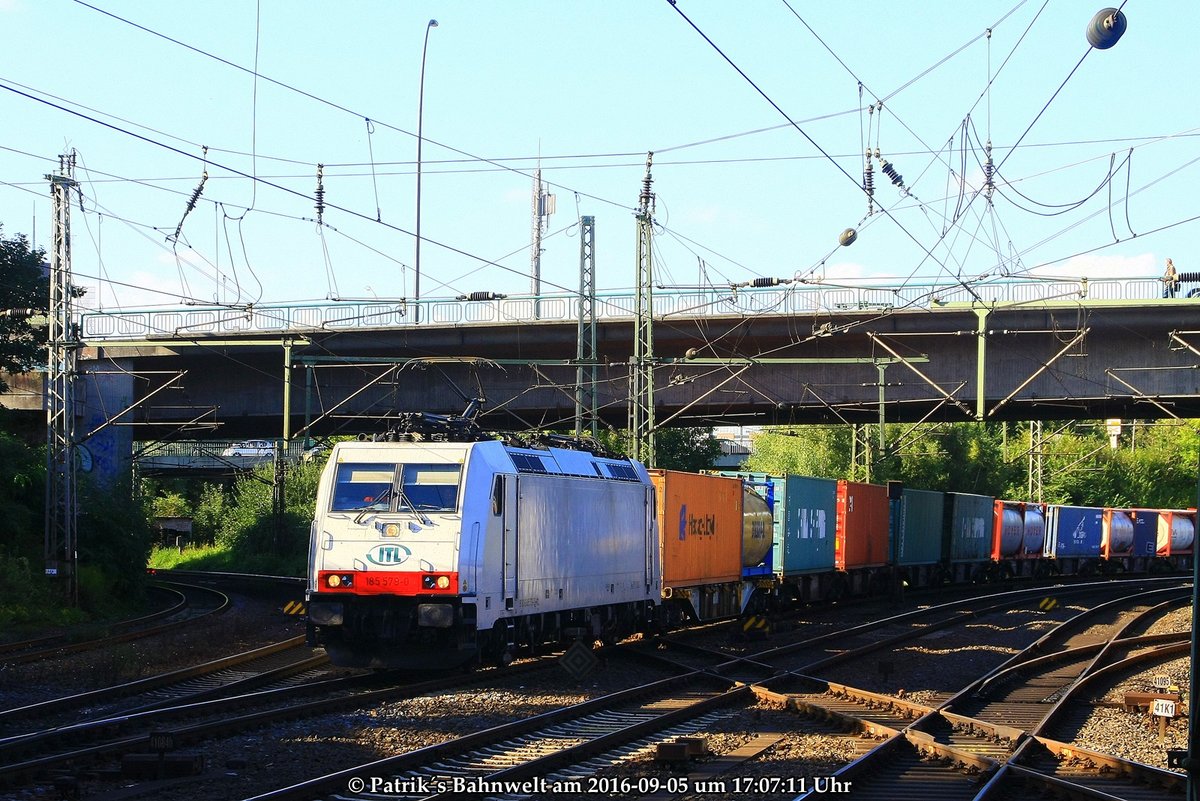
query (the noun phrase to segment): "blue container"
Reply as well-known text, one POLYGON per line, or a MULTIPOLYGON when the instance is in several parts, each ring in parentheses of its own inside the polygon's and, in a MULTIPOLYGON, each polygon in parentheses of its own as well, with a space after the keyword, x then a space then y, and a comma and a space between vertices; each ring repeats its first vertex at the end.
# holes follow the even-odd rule
POLYGON ((894 538, 892 545, 893 562, 898 565, 911 565, 934 564, 942 559, 942 528, 944 497, 943 492, 912 489, 902 490, 901 502, 892 508, 899 518, 893 528, 894 538))
POLYGON ((1102 525, 1103 509, 1095 507, 1086 507, 1051 505, 1047 511, 1047 531, 1043 555, 1059 558, 1080 557, 1099 557, 1102 537, 1102 525))
POLYGON ((1159 513, 1153 510, 1134 509, 1132 513, 1133 523, 1133 546, 1130 554, 1135 557, 1155 557, 1157 553, 1157 536, 1159 513))
POLYGON ((773 518, 772 547, 761 565, 753 567, 743 567, 742 576, 748 579, 779 573, 783 543, 783 533, 786 514, 784 498, 786 490, 784 478, 767 474, 741 471, 716 471, 719 475, 741 479, 745 485, 765 499, 771 507, 773 518))
POLYGON ((991 557, 991 551, 994 509, 994 499, 990 496, 950 492, 945 494, 945 524, 943 546, 951 561, 958 562, 988 561, 991 557))

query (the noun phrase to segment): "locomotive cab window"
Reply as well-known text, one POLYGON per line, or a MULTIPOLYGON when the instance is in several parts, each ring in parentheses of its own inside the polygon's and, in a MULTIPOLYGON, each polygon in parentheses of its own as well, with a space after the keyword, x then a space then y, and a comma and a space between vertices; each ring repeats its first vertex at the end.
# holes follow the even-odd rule
POLYGON ((388 508, 390 492, 394 481, 394 466, 387 465, 345 463, 338 466, 331 507, 333 511, 347 511, 373 508, 383 510, 388 508))
POLYGON ((401 466, 403 493, 397 500, 398 508, 404 510, 413 509, 431 511, 455 511, 461 468, 459 464, 410 464, 401 466))
POLYGON ((457 507, 457 499, 461 468, 460 464, 394 464, 390 465, 355 463, 338 464, 331 506, 331 511, 454 511, 457 507))

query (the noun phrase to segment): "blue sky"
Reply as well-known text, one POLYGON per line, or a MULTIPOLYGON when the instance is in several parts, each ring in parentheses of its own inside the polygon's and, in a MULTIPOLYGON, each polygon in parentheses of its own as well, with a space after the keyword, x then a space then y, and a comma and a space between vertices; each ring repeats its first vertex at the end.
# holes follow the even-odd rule
POLYGON ((578 288, 578 216, 595 216, 598 284, 603 291, 631 287, 636 265, 635 209, 647 151, 655 151, 656 275, 662 285, 726 284, 761 277, 906 281, 1032 273, 1075 276, 1158 275, 1169 255, 1181 270, 1200 270, 1195 180, 1200 174, 1194 37, 1200 5, 1184 0, 1131 0, 1124 5, 1129 30, 1112 49, 1088 51, 1084 28, 1102 5, 1059 0, 837 2, 678 0, 443 2, 228 0, 186 3, 145 0, 0 0, 5 46, 0 63, 0 221, 7 236, 22 232, 48 244, 51 214, 47 181, 60 153, 75 151, 83 206, 73 205, 74 268, 91 308, 413 295, 416 137, 422 43, 432 17, 424 78, 421 296, 529 292, 532 174, 539 161, 558 205, 546 228, 542 269, 547 292, 578 288), (875 212, 871 217, 860 185, 867 144, 904 177, 904 194, 874 164, 875 212), (982 195, 982 143, 990 139, 1000 171, 990 205, 982 195), (325 228, 315 225, 316 164, 324 166, 325 228), (856 244, 841 249, 837 236, 848 226, 860 231, 856 244), (209 176, 193 212, 184 211, 205 170, 209 176))

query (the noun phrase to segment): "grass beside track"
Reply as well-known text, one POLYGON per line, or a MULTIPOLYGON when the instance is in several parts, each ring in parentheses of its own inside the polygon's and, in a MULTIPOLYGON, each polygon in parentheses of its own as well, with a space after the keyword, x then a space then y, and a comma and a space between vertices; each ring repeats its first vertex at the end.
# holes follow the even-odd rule
POLYGON ((295 558, 284 558, 266 554, 245 555, 222 545, 197 545, 180 548, 170 547, 157 547, 152 550, 148 562, 148 568, 160 570, 170 569, 246 573, 266 575, 304 576, 304 564, 296 562, 295 558))

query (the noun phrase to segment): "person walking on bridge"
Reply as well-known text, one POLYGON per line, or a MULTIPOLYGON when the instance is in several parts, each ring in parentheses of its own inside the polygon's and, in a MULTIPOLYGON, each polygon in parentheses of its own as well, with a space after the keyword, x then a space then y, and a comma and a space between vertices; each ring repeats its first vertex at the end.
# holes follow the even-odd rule
POLYGON ((1166 269, 1162 280, 1164 284, 1163 298, 1174 298, 1180 286, 1180 279, 1175 267, 1171 258, 1166 258, 1166 269))

